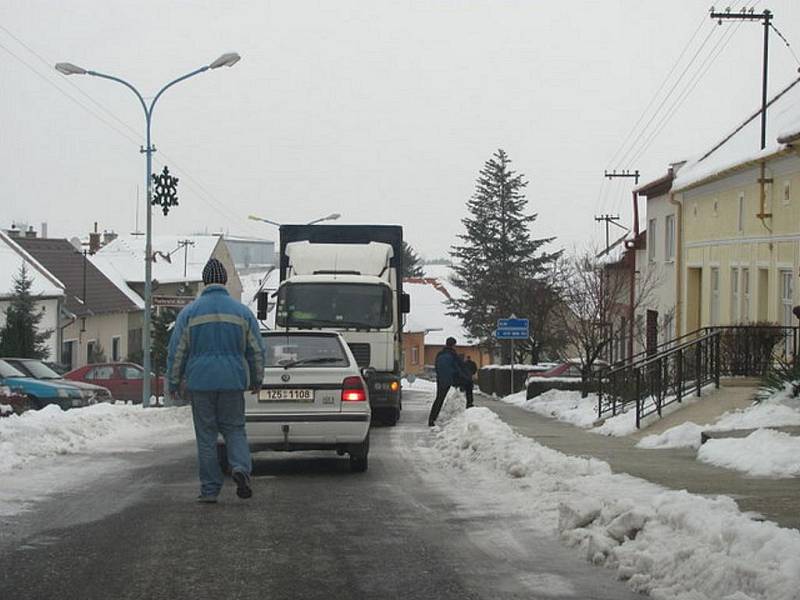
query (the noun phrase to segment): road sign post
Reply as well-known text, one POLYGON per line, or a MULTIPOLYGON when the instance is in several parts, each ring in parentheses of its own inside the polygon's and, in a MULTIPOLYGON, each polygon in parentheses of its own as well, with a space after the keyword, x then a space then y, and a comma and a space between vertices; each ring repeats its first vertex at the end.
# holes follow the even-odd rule
POLYGON ((510 318, 504 319, 498 319, 495 335, 496 339, 501 340, 510 340, 511 360, 510 364, 511 370, 511 393, 514 394, 514 340, 520 339, 527 340, 529 337, 529 320, 517 318, 513 314, 510 318))

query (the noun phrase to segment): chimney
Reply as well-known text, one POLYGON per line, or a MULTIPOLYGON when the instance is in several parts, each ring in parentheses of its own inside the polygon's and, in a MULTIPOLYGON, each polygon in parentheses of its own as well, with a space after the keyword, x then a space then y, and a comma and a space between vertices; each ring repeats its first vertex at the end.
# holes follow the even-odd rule
POLYGON ((89 254, 95 254, 100 249, 101 245, 101 234, 97 232, 91 232, 89 235, 89 254))
POLYGON ((48 235, 48 227, 47 222, 42 222, 41 226, 40 235, 41 238, 46 239, 48 235))
POLYGON ((118 236, 118 234, 116 234, 113 230, 111 231, 104 231, 102 244, 104 246, 110 243, 115 240, 118 236))
POLYGON ((12 238, 19 238, 20 236, 20 232, 18 228, 17 229, 16 224, 12 224, 11 228, 7 230, 7 234, 12 238))
POLYGON ((25 233, 25 237, 30 239, 31 238, 36 238, 37 234, 33 226, 29 226, 25 233))

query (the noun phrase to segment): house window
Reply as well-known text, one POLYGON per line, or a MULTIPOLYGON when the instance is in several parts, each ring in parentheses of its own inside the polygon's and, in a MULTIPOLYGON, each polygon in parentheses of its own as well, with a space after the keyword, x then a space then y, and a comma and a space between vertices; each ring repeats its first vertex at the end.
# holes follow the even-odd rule
POLYGON ((744 205, 744 199, 745 201, 744 193, 740 193, 738 199, 737 227, 737 232, 743 232, 744 205))
POLYGON ((95 358, 97 351, 98 345, 96 340, 89 340, 87 343, 87 363, 91 364, 91 363, 95 362, 95 358))
POLYGON ((648 253, 648 260, 653 263, 655 259, 656 237, 656 219, 650 219, 649 221, 647 241, 648 253))
POLYGON ((743 267, 741 275, 741 284, 742 298, 740 318, 743 323, 748 323, 750 319, 750 270, 743 267))
MULTIPOLYGON (((793 272, 789 270, 780 270, 781 290, 781 304, 780 308, 781 320, 781 324, 788 327, 793 325, 793 272)), ((790 336, 784 336, 784 355, 788 356, 792 349, 791 344, 790 336)))
POLYGON ((784 183, 783 196, 783 204, 786 205, 790 204, 791 196, 791 188, 790 181, 786 180, 784 183))
POLYGON ((738 324, 740 319, 739 311, 740 307, 739 273, 739 268, 731 268, 731 324, 738 324))
POLYGON ((667 215, 665 221, 665 261, 673 261, 675 256, 675 215, 667 215))
POLYGON ((62 348, 60 362, 71 370, 75 368, 76 366, 75 346, 76 342, 75 340, 70 340, 62 342, 62 348))
POLYGON ((710 317, 711 325, 719 325, 719 268, 711 268, 710 273, 711 280, 710 309, 710 317))
POLYGON ((112 337, 111 352, 111 358, 112 362, 118 362, 120 359, 120 341, 121 341, 119 336, 112 337))
POLYGON ((418 365, 419 363, 419 350, 417 346, 413 346, 411 349, 411 361, 413 365, 418 365))

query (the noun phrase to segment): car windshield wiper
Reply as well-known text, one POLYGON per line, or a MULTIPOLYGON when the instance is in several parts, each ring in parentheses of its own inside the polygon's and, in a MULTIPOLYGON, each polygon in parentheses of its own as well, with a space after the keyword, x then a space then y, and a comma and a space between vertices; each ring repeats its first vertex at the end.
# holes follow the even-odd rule
POLYGON ((292 361, 281 366, 286 369, 299 365, 304 364, 320 364, 337 362, 341 362, 344 360, 341 358, 329 357, 317 357, 315 358, 309 358, 292 361))

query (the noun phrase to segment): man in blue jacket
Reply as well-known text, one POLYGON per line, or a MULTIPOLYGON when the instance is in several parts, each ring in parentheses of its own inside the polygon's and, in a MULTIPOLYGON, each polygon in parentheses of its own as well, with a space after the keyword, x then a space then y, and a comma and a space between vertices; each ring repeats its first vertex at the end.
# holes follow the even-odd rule
POLYGON ((455 386, 464 389, 467 400, 467 409, 473 406, 473 388, 472 377, 463 361, 457 354, 455 349, 457 342, 455 338, 448 336, 445 347, 437 354, 435 365, 437 380, 436 396, 429 415, 428 425, 433 426, 438 416, 450 387, 455 386))
POLYGON ((186 388, 190 398, 197 444, 199 477, 201 482, 199 502, 215 503, 223 484, 223 474, 217 459, 216 445, 219 433, 224 437, 231 472, 240 498, 252 497, 250 481, 251 459, 245 431, 245 410, 244 389, 258 394, 263 379, 264 345, 257 322, 247 307, 230 297, 226 289, 227 273, 222 263, 212 257, 203 269, 203 281, 206 286, 199 297, 180 312, 171 336, 167 364, 168 386, 171 394, 175 394, 183 378, 186 382, 186 388))

